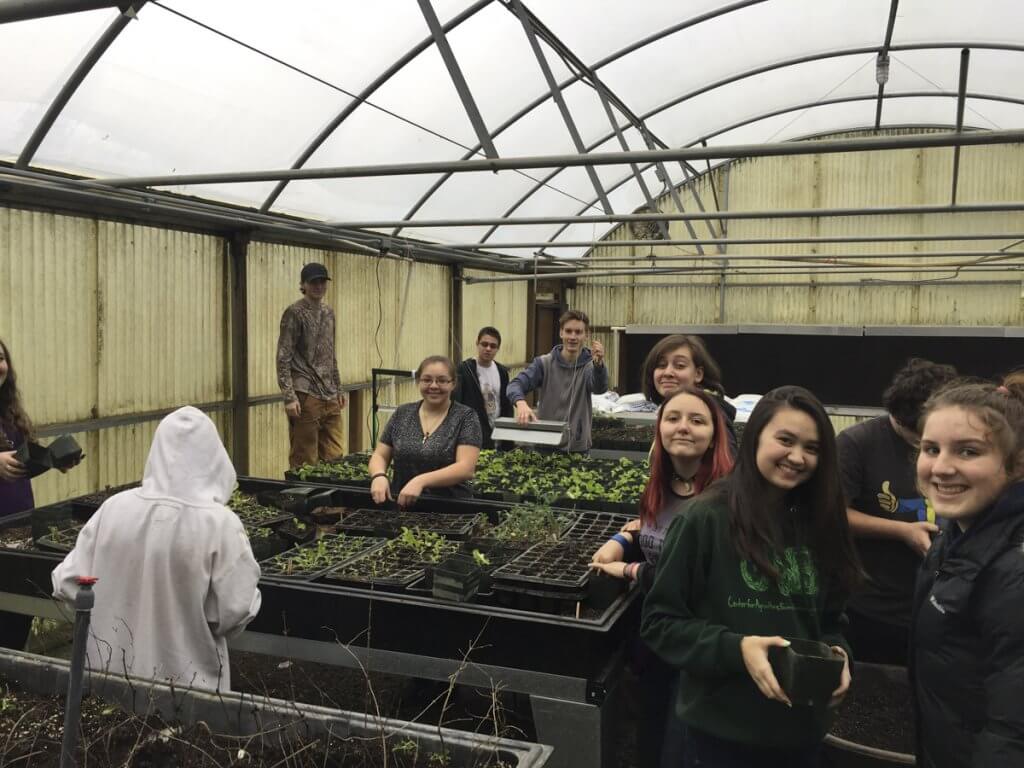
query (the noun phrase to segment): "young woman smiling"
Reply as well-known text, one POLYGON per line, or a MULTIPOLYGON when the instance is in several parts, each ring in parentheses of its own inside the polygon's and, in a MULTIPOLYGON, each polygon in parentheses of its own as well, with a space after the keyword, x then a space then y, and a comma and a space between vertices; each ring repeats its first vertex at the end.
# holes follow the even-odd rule
POLYGON ((935 394, 925 405, 917 473, 918 486, 940 517, 950 521, 928 552, 918 576, 911 630, 911 669, 918 719, 918 765, 924 768, 981 768, 1024 765, 1024 710, 1019 699, 1024 688, 1024 482, 1024 387, 1015 383, 1005 386, 975 383, 949 387, 935 394))
MULTIPOLYGON (((694 499, 670 527, 643 613, 642 637, 661 658, 680 673, 675 710, 685 727, 683 766, 771 768, 809 768, 816 765, 826 725, 818 709, 790 704, 768 662, 768 649, 796 638, 825 642, 846 658, 848 654, 840 631, 845 598, 860 572, 847 525, 844 501, 839 483, 834 432, 822 405, 809 391, 799 387, 782 387, 765 394, 751 415, 732 474, 694 499)), ((844 697, 850 682, 848 662, 832 698, 835 705, 844 697)))
MULTIPOLYGON (((595 553, 592 567, 613 577, 637 581, 644 592, 650 587, 670 522, 684 512, 688 501, 732 469, 733 460, 726 438, 725 417, 709 393, 693 386, 685 386, 663 402, 656 421, 656 439, 652 453, 650 478, 640 501, 640 526, 638 530, 620 532, 595 553)), ((675 672, 641 643, 634 654, 633 665, 639 678, 641 705, 637 743, 637 756, 639 768, 656 768, 661 762, 666 722, 671 706, 675 672)))
POLYGON ((410 507, 428 489, 437 494, 460 497, 469 495, 468 481, 473 478, 482 440, 482 433, 479 419, 471 408, 451 400, 456 378, 455 366, 449 358, 442 356, 429 356, 421 362, 415 373, 421 396, 421 401, 400 405, 387 423, 369 463, 371 478, 371 496, 377 505, 393 498, 392 488, 398 489, 397 502, 402 507, 410 507), (387 475, 387 467, 393 463, 394 472, 391 481, 387 475))

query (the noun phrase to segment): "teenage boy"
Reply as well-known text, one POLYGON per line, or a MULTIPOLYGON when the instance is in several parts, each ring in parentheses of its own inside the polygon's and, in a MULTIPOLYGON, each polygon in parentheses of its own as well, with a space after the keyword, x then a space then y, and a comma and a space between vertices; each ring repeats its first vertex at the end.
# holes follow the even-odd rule
POLYGON ((334 460, 344 455, 340 411, 346 406, 346 397, 340 388, 340 379, 335 352, 335 314, 323 301, 330 278, 325 265, 318 263, 308 263, 301 269, 300 288, 303 298, 286 308, 281 319, 276 359, 278 383, 285 400, 285 410, 288 418, 290 444, 289 464, 293 469, 303 464, 334 460))
POLYGON ((856 593, 849 598, 847 612, 850 624, 845 634, 858 661, 906 665, 913 593, 918 568, 931 543, 931 536, 937 532, 933 514, 916 486, 916 454, 920 436, 917 431, 922 407, 931 394, 956 377, 955 368, 912 357, 895 375, 882 397, 887 414, 854 425, 836 436, 841 479, 848 506, 847 516, 867 578, 856 593))
POLYGON ((492 450, 496 446, 491 436, 496 418, 512 416, 513 409, 506 392, 509 382, 509 370, 495 360, 501 345, 501 335, 496 328, 487 325, 478 332, 476 344, 477 355, 460 362, 457 373, 457 385, 452 399, 473 408, 479 419, 483 435, 483 448, 492 450))
POLYGON ((516 376, 508 385, 507 394, 514 407, 517 423, 525 424, 538 419, 561 421, 567 421, 569 429, 568 439, 559 447, 568 452, 588 452, 591 445, 592 408, 590 395, 604 393, 608 386, 608 373, 604 363, 604 349, 601 342, 594 340, 592 350, 585 347, 589 329, 589 318, 580 310, 568 310, 559 319, 559 336, 562 342, 554 347, 551 352, 535 358, 526 369, 516 376), (537 391, 539 398, 537 412, 530 408, 524 398, 530 391, 537 391))

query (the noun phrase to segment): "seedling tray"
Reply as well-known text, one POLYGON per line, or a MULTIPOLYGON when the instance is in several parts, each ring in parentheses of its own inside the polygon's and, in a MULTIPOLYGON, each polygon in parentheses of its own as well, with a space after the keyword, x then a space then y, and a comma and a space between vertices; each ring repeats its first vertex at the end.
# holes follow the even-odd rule
POLYGON ((130 483, 117 486, 109 487, 97 492, 70 500, 71 513, 76 519, 84 521, 88 519, 107 499, 116 494, 131 489, 140 487, 141 483, 130 483))
POLYGON ((37 538, 36 543, 37 547, 54 552, 67 553, 71 551, 74 547, 79 533, 85 524, 78 524, 61 530, 51 532, 43 536, 37 538))
POLYGON ((280 536, 296 544, 304 544, 314 539, 316 535, 317 529, 315 524, 311 522, 305 522, 297 518, 293 518, 276 528, 276 533, 280 536))
POLYGON ((293 547, 292 541, 278 535, 275 530, 267 527, 253 527, 245 526, 245 530, 248 537, 254 558, 258 561, 277 555, 293 547))
POLYGON ((379 535, 388 537, 399 533, 403 527, 414 528, 438 534, 450 539, 464 539, 471 535, 480 522, 480 515, 473 513, 453 514, 437 513, 407 512, 385 509, 358 509, 345 515, 337 525, 339 530, 367 535, 379 535))
MULTIPOLYGON (((417 552, 400 544, 396 539, 382 547, 321 574, 319 579, 330 583, 364 587, 371 584, 374 588, 402 589, 423 577, 426 569, 430 564, 423 561, 417 552)), ((457 551, 457 543, 446 541, 441 553, 442 557, 457 551)))
POLYGON ((331 536, 325 536, 304 546, 293 549, 260 562, 263 577, 267 578, 308 581, 327 570, 373 552, 386 543, 386 539, 335 534, 331 536))
POLYGON ((489 544, 526 547, 532 546, 543 541, 554 541, 561 537, 578 519, 579 513, 570 510, 551 508, 543 505, 523 504, 498 513, 498 524, 484 531, 477 537, 477 541, 489 544))
POLYGON ((635 518, 625 515, 597 512, 580 512, 577 520, 564 535, 563 539, 567 541, 602 543, 621 531, 622 527, 635 518))
POLYGON ((572 542, 556 542, 536 545, 505 565, 495 570, 492 575, 496 588, 503 584, 524 584, 549 589, 583 591, 591 574, 590 565, 593 552, 591 547, 578 545, 572 542))
POLYGON ((253 496, 239 492, 232 495, 228 505, 247 528, 264 527, 274 527, 290 520, 292 515, 272 506, 261 503, 253 496))

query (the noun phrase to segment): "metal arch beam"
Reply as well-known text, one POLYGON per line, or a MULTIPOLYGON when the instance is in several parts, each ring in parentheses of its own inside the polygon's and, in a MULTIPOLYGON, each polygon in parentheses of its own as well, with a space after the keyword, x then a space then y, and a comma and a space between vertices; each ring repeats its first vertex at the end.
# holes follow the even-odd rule
MULTIPOLYGON (((762 120, 792 112, 823 106, 860 101, 869 101, 875 99, 876 95, 860 95, 854 96, 837 97, 794 105, 773 110, 740 120, 717 129, 684 146, 689 147, 731 131, 762 120)), ((957 98, 957 93, 946 91, 915 91, 886 94, 885 99, 920 98, 957 98)), ((967 92, 966 98, 1014 104, 1024 106, 1024 99, 994 94, 974 93, 967 92)), ((539 185, 526 193, 504 214, 505 218, 528 199, 530 195, 538 191, 539 185)), ((607 191, 612 192, 619 188, 629 178, 624 178, 610 185, 607 191)), ((581 215, 593 205, 589 202, 580 208, 577 215, 581 215)), ((553 171, 540 182, 545 183, 553 177, 557 171, 553 171)), ((563 226, 553 234, 552 238, 556 237, 567 228, 563 226)), ((653 164, 647 164, 641 168, 641 172, 648 170, 653 164)))
POLYGON ((141 8, 147 0, 138 0, 129 5, 114 19, 65 81, 24 146, 15 164, 19 168, 27 168, 41 144, 68 103, 95 65, 141 8))
POLYGON ((469 88, 468 84, 430 0, 418 0, 422 13, 436 45, 449 72, 450 76, 472 126, 487 157, 496 158, 498 154, 491 139, 482 116, 469 88))
MULTIPOLYGON (((956 120, 955 129, 958 134, 962 131, 965 106, 970 55, 970 48, 961 49, 956 110, 956 120)), ((953 154, 952 180, 951 187, 951 204, 956 205, 960 160, 960 148, 956 147, 953 154)))
MULTIPOLYGON (((563 95, 561 86, 557 82, 539 42, 531 20, 520 0, 510 0, 515 15, 519 18, 528 42, 549 88, 551 97, 556 104, 578 154, 585 154, 587 150, 563 95)), ((611 205, 594 168, 587 165, 586 171, 589 178, 605 213, 613 213, 611 205)))
POLYGON ((891 0, 885 35, 883 44, 877 55, 876 66, 876 79, 878 86, 875 120, 875 131, 880 129, 884 92, 885 87, 888 77, 889 58, 888 54, 891 44, 898 8, 899 0, 891 0), (879 79, 879 69, 884 63, 885 79, 879 79))
MULTIPOLYGON (((296 169, 302 168, 309 159, 341 124, 366 100, 400 71, 405 66, 433 43, 433 37, 427 37, 410 49, 368 85, 330 122, 319 132, 300 154, 290 168, 296 169)), ((490 4, 494 0, 478 0, 443 26, 442 30, 447 34, 490 4)), ((274 188, 258 210, 262 213, 267 213, 287 186, 289 180, 281 180, 274 188)), ((466 156, 471 157, 482 149, 479 145, 466 156)), ((492 137, 498 134, 492 133, 492 137)))
MULTIPOLYGON (((801 56, 766 65, 762 65, 724 78, 686 93, 660 105, 639 117, 646 120, 685 101, 720 87, 751 77, 791 66, 832 58, 872 53, 877 51, 878 47, 858 47, 801 56)), ((976 48, 981 47, 991 50, 1004 50, 1024 53, 1024 45, 983 43, 950 43, 942 42, 930 44, 907 44, 892 46, 891 50, 923 50, 957 48, 968 46, 976 48)), ((505 215, 509 215, 541 187, 540 183, 526 193, 505 215)), ((606 134, 591 145, 588 150, 594 149, 610 139, 613 134, 606 134)), ((542 180, 544 185, 560 173, 562 169, 557 169, 542 180)), ((448 176, 444 176, 428 191, 429 195, 446 180, 448 176)), ((716 134, 707 134, 688 145, 692 146, 716 134)))
MULTIPOLYGON (((765 0, 740 0, 731 4, 690 18, 612 53, 590 67, 591 72, 607 65, 632 52, 678 32, 716 18, 767 1, 765 0)), ((526 105, 496 128, 491 138, 498 136, 526 115, 546 102, 551 94, 542 94, 526 105)), ((411 219, 444 183, 450 178, 451 174, 445 174, 428 189, 405 215, 402 219, 411 219)), ((559 88, 563 89, 582 79, 582 73, 577 73, 559 84, 559 88)), ((470 159, 481 149, 478 145, 465 154, 462 159, 470 159)))

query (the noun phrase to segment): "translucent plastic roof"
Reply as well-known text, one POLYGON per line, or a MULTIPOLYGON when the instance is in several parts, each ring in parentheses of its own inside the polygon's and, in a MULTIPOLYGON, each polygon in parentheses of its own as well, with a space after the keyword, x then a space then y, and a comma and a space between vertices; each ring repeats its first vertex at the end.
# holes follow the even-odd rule
MULTIPOLYGON (((483 157, 480 138, 426 21, 424 4, 436 14, 489 138, 500 157, 571 154, 577 149, 512 0, 382 0, 376 4, 351 0, 163 0, 144 4, 127 24, 116 7, 0 24, 0 159, 26 167, 104 178, 403 163, 483 157), (44 117, 74 72, 105 35, 111 40, 51 122, 44 117)), ((637 125, 642 124, 660 147, 777 142, 823 133, 874 126, 879 93, 875 61, 886 43, 891 9, 896 5, 880 125, 954 125, 961 47, 971 50, 964 125, 984 129, 1024 129, 1024 3, 1013 0, 745 0, 533 0, 523 5, 586 151, 622 150, 595 82, 602 83, 628 149, 647 149, 637 125)), ((166 186, 171 191, 331 222, 574 215, 604 211, 595 184, 583 167, 525 171, 166 186)), ((446 243, 487 242, 494 251, 528 255, 531 251, 503 249, 502 242, 599 239, 613 224, 419 228, 412 224, 400 234, 446 243)), ((627 213, 646 203, 644 193, 627 166, 601 166, 595 172, 612 212, 627 213)), ((655 197, 666 189, 649 167, 642 177, 655 197)), ((672 184, 685 181, 680 163, 667 165, 672 184)))

